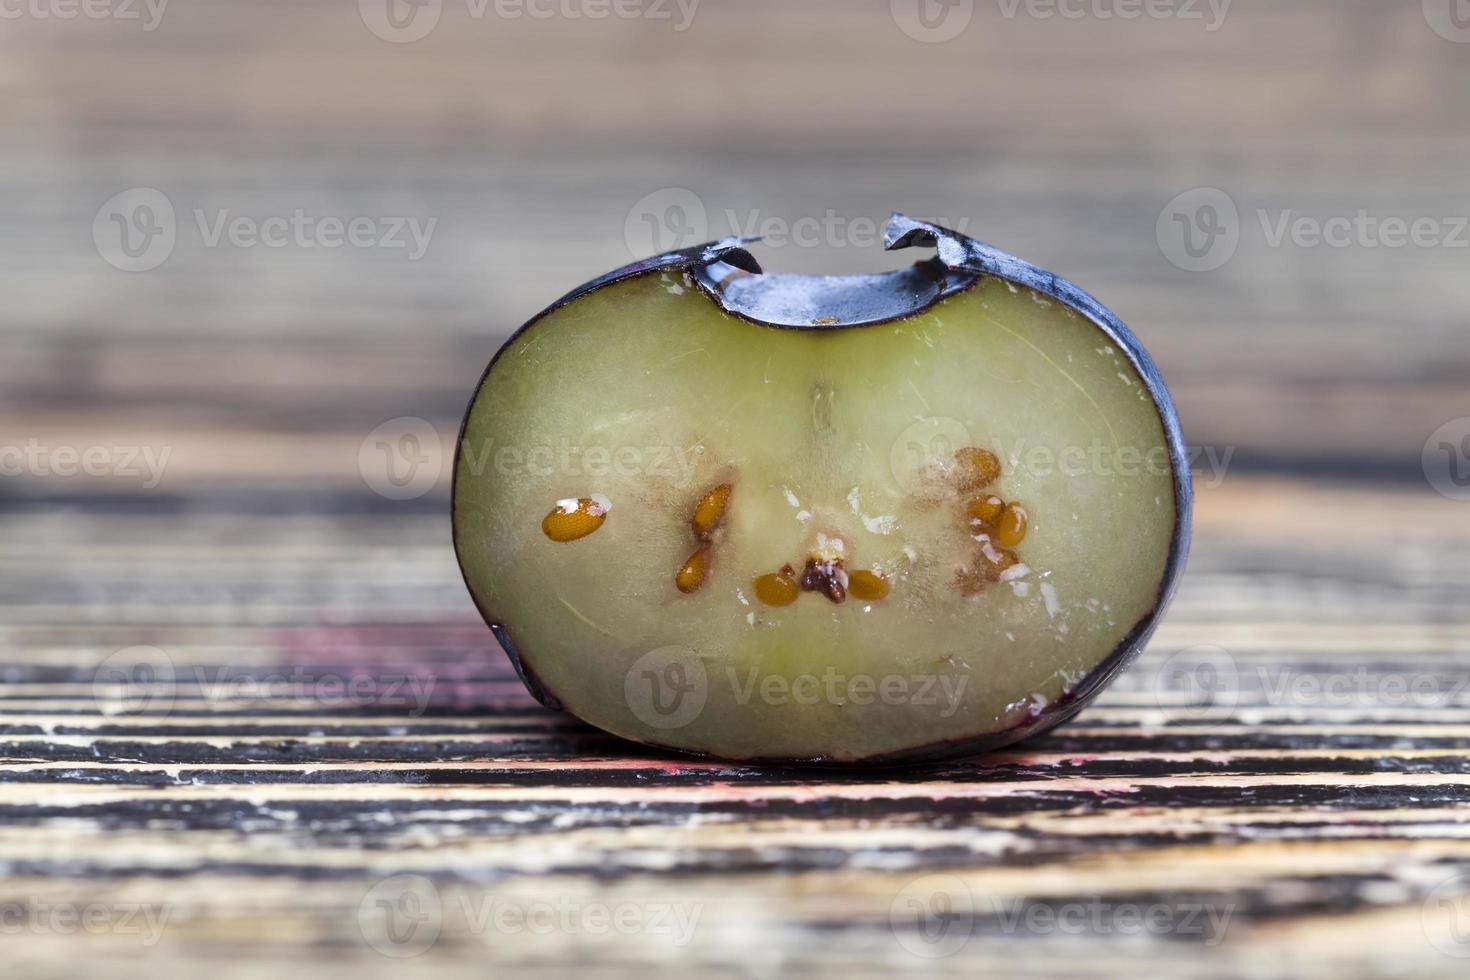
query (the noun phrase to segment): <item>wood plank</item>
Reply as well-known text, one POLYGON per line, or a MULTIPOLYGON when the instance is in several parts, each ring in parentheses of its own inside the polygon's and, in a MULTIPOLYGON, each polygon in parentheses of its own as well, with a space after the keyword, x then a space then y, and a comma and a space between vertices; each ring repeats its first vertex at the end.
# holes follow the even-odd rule
MULTIPOLYGON (((155 947, 116 924, 87 940, 124 977, 156 950, 243 977, 267 963, 305 962, 315 971, 401 972, 362 905, 380 890, 408 887, 436 908, 433 952, 411 962, 449 975, 486 965, 535 974, 552 954, 614 974, 659 962, 695 975, 926 966, 961 973, 1019 958, 1038 974, 1091 975, 1146 961, 1156 970, 1315 976, 1392 961, 1425 976, 1452 975, 1457 964, 1429 940, 1449 935, 1436 904, 1470 867, 1470 682, 1465 673, 1464 550, 1425 548, 1464 529, 1452 504, 1391 487, 1238 477, 1201 496, 1194 572, 1151 650, 1080 719, 1036 741, 972 762, 875 772, 744 766, 648 753, 540 708, 525 694, 464 601, 439 519, 205 513, 189 517, 181 535, 159 535, 177 516, 5 516, 6 564, 34 570, 33 587, 8 593, 0 659, 0 864, 10 875, 0 896, 31 910, 87 904, 165 917, 155 947), (100 694, 94 676, 118 645, 138 642, 168 651, 178 682, 141 711, 100 694), (204 574, 227 590, 265 577, 332 582, 333 623, 315 605, 168 590, 168 583, 204 574), (1168 672, 1203 643, 1226 649, 1235 672, 1230 702, 1200 707, 1168 672), (930 962, 903 904, 915 894, 969 902, 948 924, 961 937, 952 954, 930 962), (1400 535, 1371 543, 1376 562, 1349 562, 1363 543, 1339 532, 1360 514, 1405 513, 1400 535), (549 905, 575 910, 554 935, 493 925, 486 908, 539 909, 549 905), (687 945, 647 921, 671 907, 693 920, 687 945), (1270 594, 1283 614, 1245 620, 1219 611, 1270 594), (604 905, 642 923, 627 934, 594 928, 604 905), (1057 915, 1096 916, 1087 943, 1054 923, 1057 915), (334 699, 324 681, 363 680, 359 700, 334 699), (1127 926, 1144 909, 1167 925, 1158 933, 1127 926), (765 959, 744 956, 749 935, 762 935, 765 959), (98 601, 132 581, 129 604, 98 601), (227 953, 250 942, 252 966, 227 953), (84 571, 93 592, 66 592, 84 571), (1397 618, 1409 593, 1419 607, 1397 618), (402 697, 416 679, 422 701, 402 697)), ((14 960, 43 972, 60 953, 54 929, 21 941, 14 960)))

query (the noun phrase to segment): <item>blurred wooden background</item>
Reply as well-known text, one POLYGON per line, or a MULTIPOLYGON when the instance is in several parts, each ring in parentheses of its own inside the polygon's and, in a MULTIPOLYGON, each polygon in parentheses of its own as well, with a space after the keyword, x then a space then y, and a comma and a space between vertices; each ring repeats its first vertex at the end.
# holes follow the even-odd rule
MULTIPOLYGON (((1470 869, 1466 504, 1430 492, 1419 457, 1432 430, 1470 412, 1470 247, 1272 246, 1260 217, 1436 219, 1447 234, 1470 209, 1470 47, 1435 33, 1436 0, 1240 0, 1196 18, 1036 17, 999 0, 978 0, 958 37, 929 44, 905 33, 887 0, 701 0, 685 30, 676 4, 665 18, 506 17, 443 0, 435 29, 411 44, 376 37, 377 0, 172 0, 159 20, 45 16, 65 0, 34 0, 0 20, 0 444, 168 450, 157 487, 132 476, 0 476, 0 873, 0 901, 163 902, 183 921, 160 947, 48 933, 4 941, 25 975, 159 974, 161 952, 180 974, 388 974, 417 966, 456 976, 506 970, 591 973, 659 969, 718 976, 932 967, 952 972, 1455 976, 1465 961, 1437 947, 1436 886, 1470 869), (1141 667, 1073 727, 987 763, 864 777, 773 772, 651 758, 534 708, 518 691, 457 580, 444 517, 451 438, 475 378, 508 332, 566 289, 628 260, 677 187, 694 194, 710 239, 765 220, 883 219, 892 208, 947 222, 1078 281, 1118 311, 1156 355, 1179 402, 1188 439, 1230 465, 1200 474, 1197 549, 1178 605, 1141 667), (365 946, 357 905, 374 881, 405 871, 506 896, 704 903, 710 916, 698 943, 448 934, 432 955, 401 962, 365 946), (1239 915, 1218 947, 1172 936, 1016 935, 987 917, 955 956, 915 958, 890 916, 905 887, 934 873, 957 875, 972 891, 1055 905, 1103 896, 1145 904, 1208 901, 1239 915), (189 687, 163 708, 122 715, 95 695, 98 664, 131 644, 157 644, 181 670, 427 671, 447 692, 421 715, 305 697, 222 704, 189 687), (1163 664, 1202 645, 1224 647, 1249 679, 1279 668, 1318 680, 1362 667, 1371 678, 1430 677, 1444 696, 1430 705, 1380 701, 1381 682, 1350 704, 1298 703, 1245 684, 1236 710, 1186 712, 1157 693, 1163 664), (297 208, 314 217, 434 220, 428 249, 206 246, 193 215, 290 216, 297 208), (159 190, 177 211, 177 245, 157 269, 127 273, 105 261, 93 233, 103 203, 135 187, 159 190), (1170 201, 1197 188, 1220 188, 1238 209, 1236 252, 1212 272, 1179 269, 1155 228, 1170 201), (402 415, 421 418, 442 437, 421 496, 385 500, 362 462, 367 434, 402 415)), ((901 266, 850 225, 819 247, 756 247, 769 270, 842 272, 901 266)))
MULTIPOLYGON (((129 20, 7 20, 0 36, 0 198, 7 354, 0 366, 2 407, 30 429, 70 431, 79 413, 101 405, 114 432, 240 433, 243 446, 261 446, 260 476, 292 463, 257 440, 262 434, 340 434, 349 481, 357 439, 383 420, 407 413, 453 427, 479 369, 510 330, 567 288, 631 259, 623 230, 635 204, 663 188, 686 187, 703 201, 710 238, 757 219, 882 219, 892 210, 967 222, 969 232, 1075 279, 1117 309, 1156 354, 1178 398, 1191 442, 1235 447, 1241 465, 1417 474, 1419 450, 1431 430, 1470 406, 1469 248, 1270 247, 1258 215, 1445 217, 1470 215, 1470 47, 1437 37, 1414 0, 1234 1, 1217 31, 1204 20, 1006 17, 998 0, 979 2, 964 33, 940 45, 915 41, 897 28, 885 2, 701 2, 687 31, 666 20, 469 17, 467 0, 446 0, 436 30, 413 44, 380 41, 349 2, 201 2, 168 6, 152 32, 129 20), (299 208, 317 216, 412 216, 437 222, 426 256, 410 262, 402 249, 205 248, 191 212, 267 217, 299 208), (125 274, 100 261, 90 233, 98 207, 133 186, 160 189, 178 209, 179 243, 162 267, 125 274), (1240 247, 1222 269, 1200 273, 1175 268, 1156 242, 1155 220, 1172 197, 1200 186, 1225 189, 1240 208, 1240 247)), ((846 272, 905 264, 850 234, 820 248, 768 247, 759 254, 769 269, 846 272)), ((179 454, 172 483, 211 468, 204 452, 179 454)))

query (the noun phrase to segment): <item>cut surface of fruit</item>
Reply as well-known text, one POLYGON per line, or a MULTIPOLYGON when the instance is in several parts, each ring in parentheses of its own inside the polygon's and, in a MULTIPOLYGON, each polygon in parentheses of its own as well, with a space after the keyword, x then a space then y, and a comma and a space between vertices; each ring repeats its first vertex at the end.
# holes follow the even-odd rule
POLYGON ((1038 289, 987 274, 907 317, 862 325, 771 326, 726 312, 687 269, 652 268, 608 283, 548 312, 510 341, 489 368, 466 419, 456 463, 453 518, 456 546, 470 591, 532 685, 587 722, 638 741, 735 759, 850 761, 890 759, 1001 743, 1066 716, 1138 645, 1162 606, 1183 548, 1178 437, 1133 354, 1088 316, 1038 289))

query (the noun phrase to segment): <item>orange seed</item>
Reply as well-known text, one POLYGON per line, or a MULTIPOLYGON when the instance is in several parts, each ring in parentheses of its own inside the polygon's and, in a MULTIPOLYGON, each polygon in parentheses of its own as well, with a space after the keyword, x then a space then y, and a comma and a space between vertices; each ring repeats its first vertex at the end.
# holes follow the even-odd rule
POLYGON ((732 491, 732 484, 725 483, 717 486, 708 491, 696 505, 691 520, 691 526, 696 536, 703 540, 717 527, 724 517, 732 491))
POLYGON ((754 590, 759 601, 766 605, 775 606, 786 606, 795 601, 799 594, 799 589, 793 569, 788 564, 778 572, 761 575, 754 580, 754 590))
POLYGON ((973 520, 985 525, 990 525, 1000 516, 1005 507, 1005 501, 998 496, 990 495, 971 500, 967 508, 967 514, 973 520))
POLYGON ((961 492, 970 492, 986 487, 999 477, 1001 470, 1000 461, 995 454, 987 450, 975 447, 968 447, 955 451, 954 458, 956 466, 953 474, 956 485, 961 492))
POLYGON ((1005 507, 998 520, 995 533, 997 541, 1002 547, 1012 548, 1019 544, 1025 537, 1028 525, 1028 515, 1025 509, 1019 504, 1012 502, 1005 507))
POLYGON ((709 573, 710 561, 709 548, 702 546, 689 557, 676 574, 675 583, 680 592, 690 594, 698 590, 704 583, 709 573))
POLYGON ((610 503, 606 498, 584 497, 559 500, 542 521, 542 530, 549 539, 556 542, 568 542, 590 535, 602 526, 610 509, 610 503))
POLYGON ((879 573, 869 570, 857 570, 850 575, 848 583, 848 594, 856 598, 867 601, 884 599, 889 593, 890 587, 888 581, 879 573))

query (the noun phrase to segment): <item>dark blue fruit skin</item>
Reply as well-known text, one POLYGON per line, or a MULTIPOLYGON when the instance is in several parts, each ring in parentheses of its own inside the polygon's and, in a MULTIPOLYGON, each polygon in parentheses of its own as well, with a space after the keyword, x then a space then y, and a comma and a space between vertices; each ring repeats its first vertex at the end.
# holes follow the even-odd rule
MULTIPOLYGON (((1190 543, 1193 493, 1187 453, 1174 403, 1154 361, 1130 329, 1097 299, 1071 282, 987 244, 938 226, 893 213, 885 229, 884 249, 924 246, 937 248, 937 257, 899 272, 829 279, 836 323, 811 324, 807 304, 813 276, 763 276, 758 291, 737 295, 725 285, 743 273, 760 274, 759 264, 742 246, 758 239, 733 237, 640 260, 593 279, 564 295, 517 330, 502 346, 483 373, 469 404, 471 408, 498 358, 523 334, 548 314, 585 295, 622 280, 660 270, 687 270, 703 292, 725 312, 763 325, 792 329, 832 330, 876 324, 911 317, 988 275, 1030 288, 1086 317, 1124 352, 1142 380, 1159 413, 1168 451, 1175 497, 1176 520, 1158 596, 1150 612, 1139 620, 1119 645, 1074 688, 1029 719, 1010 728, 969 739, 939 742, 894 754, 851 761, 826 759, 746 758, 731 760, 755 764, 893 766, 975 755, 1043 733, 1073 717, 1142 651, 1164 613, 1184 568, 1190 543)), ((471 595, 529 692, 544 706, 561 711, 562 706, 519 655, 510 632, 471 595)), ((456 445, 453 493, 457 493, 459 462, 470 412, 468 408, 456 445)), ((454 534, 457 557, 464 572, 457 525, 454 534)), ((702 755, 685 749, 648 743, 687 755, 702 755)))

